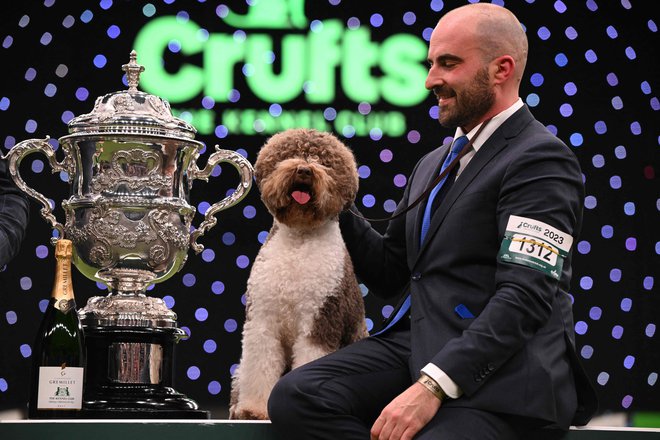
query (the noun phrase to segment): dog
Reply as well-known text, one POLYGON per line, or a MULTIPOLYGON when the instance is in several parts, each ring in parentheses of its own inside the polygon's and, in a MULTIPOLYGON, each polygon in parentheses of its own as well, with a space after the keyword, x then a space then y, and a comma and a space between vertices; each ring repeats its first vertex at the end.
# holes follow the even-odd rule
POLYGON ((260 150, 255 165, 255 178, 264 204, 274 219, 272 227, 254 262, 247 283, 246 317, 243 329, 241 358, 232 380, 230 419, 268 419, 267 402, 275 383, 285 373, 367 336, 364 304, 352 263, 339 228, 338 215, 354 201, 358 188, 358 172, 353 152, 332 134, 311 129, 289 129, 271 136, 260 150))

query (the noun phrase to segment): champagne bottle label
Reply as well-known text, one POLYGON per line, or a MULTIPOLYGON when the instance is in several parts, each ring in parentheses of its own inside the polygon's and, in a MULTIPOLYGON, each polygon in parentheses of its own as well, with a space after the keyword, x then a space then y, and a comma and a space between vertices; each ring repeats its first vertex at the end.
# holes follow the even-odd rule
POLYGON ((76 305, 75 300, 60 299, 55 302, 54 307, 62 312, 62 313, 67 314, 72 310, 75 310, 76 305))
POLYGON ((45 367, 41 366, 39 371, 37 409, 81 410, 82 406, 83 383, 84 369, 80 367, 45 367))

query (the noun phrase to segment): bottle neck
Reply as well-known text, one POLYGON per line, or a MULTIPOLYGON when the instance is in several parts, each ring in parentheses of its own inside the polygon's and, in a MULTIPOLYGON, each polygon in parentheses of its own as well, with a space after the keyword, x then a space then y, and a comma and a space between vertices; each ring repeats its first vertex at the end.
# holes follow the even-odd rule
POLYGON ((55 301, 55 307, 65 312, 75 306, 71 272, 71 258, 69 257, 58 256, 57 260, 55 278, 52 291, 51 296, 55 301))

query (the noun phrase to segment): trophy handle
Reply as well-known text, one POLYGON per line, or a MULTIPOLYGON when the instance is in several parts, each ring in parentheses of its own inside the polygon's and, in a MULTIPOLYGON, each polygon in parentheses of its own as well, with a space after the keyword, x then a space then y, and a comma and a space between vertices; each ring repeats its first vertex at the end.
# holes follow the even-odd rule
POLYGON ((210 206, 205 214, 205 218, 199 226, 191 235, 191 246, 196 253, 201 253, 205 247, 197 242, 197 239, 203 235, 208 230, 216 225, 217 221, 215 214, 232 206, 240 202, 247 194, 252 186, 253 176, 253 168, 249 161, 239 154, 233 151, 221 149, 217 144, 215 147, 216 151, 210 156, 204 169, 200 170, 197 165, 196 160, 198 156, 191 162, 189 173, 191 180, 202 179, 208 182, 208 179, 215 166, 219 163, 225 162, 234 166, 239 173, 241 178, 241 182, 232 194, 210 206))
MULTIPOLYGON (((37 152, 43 153, 47 158, 53 173, 60 171, 67 172, 69 181, 75 172, 75 164, 67 149, 63 147, 65 151, 65 158, 59 163, 55 156, 55 151, 48 141, 51 138, 48 136, 44 139, 30 139, 20 142, 13 147, 3 158, 8 161, 10 175, 18 188, 25 193, 41 203, 42 207, 40 211, 43 218, 51 224, 52 228, 58 231, 60 238, 64 237, 64 228, 62 224, 58 222, 52 211, 53 209, 48 199, 43 195, 27 185, 21 176, 19 169, 21 161, 28 155, 37 152)), ((50 240, 54 243, 58 239, 54 238, 50 240)))

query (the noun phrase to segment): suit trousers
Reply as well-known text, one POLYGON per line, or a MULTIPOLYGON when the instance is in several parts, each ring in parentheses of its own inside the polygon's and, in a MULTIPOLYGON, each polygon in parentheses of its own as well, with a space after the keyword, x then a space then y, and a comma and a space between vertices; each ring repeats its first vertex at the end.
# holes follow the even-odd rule
MULTIPOLYGON (((271 394, 268 407, 270 417, 279 438, 288 439, 369 440, 371 427, 384 407, 413 383, 408 364, 410 353, 410 339, 409 318, 404 318, 384 334, 366 338, 336 352, 293 370, 280 379, 271 394)), ((471 408, 453 407, 441 407, 436 415, 415 438, 424 440, 439 439, 464 440, 473 439, 485 440, 554 439, 562 438, 565 432, 560 430, 531 431, 523 418, 491 413, 471 408)))

